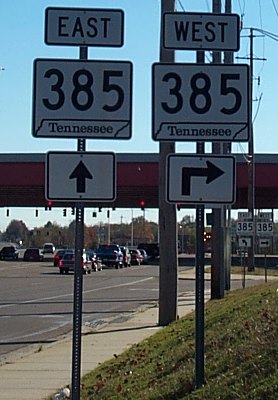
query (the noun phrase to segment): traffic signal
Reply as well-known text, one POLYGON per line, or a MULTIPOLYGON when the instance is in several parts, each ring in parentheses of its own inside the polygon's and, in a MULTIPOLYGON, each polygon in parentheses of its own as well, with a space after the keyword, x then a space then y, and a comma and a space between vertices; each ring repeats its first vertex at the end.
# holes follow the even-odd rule
POLYGON ((205 242, 211 239, 212 235, 211 236, 211 232, 204 231, 204 242, 205 242))
POLYGON ((73 206, 71 209, 71 215, 75 215, 75 208, 73 206))
POLYGON ((92 212, 92 217, 96 218, 97 216, 97 212, 93 211, 95 212, 92 212))
POLYGON ((66 217, 67 213, 67 211, 65 207, 63 210, 63 216, 66 217))
POLYGON ((145 201, 143 200, 141 200, 140 203, 141 210, 144 210, 145 208, 145 201))
POLYGON ((35 217, 38 217, 39 213, 38 214, 38 210, 35 210, 35 217))
POLYGON ((6 211, 6 216, 9 217, 10 212, 8 208, 6 211))
POLYGON ((51 210, 52 206, 52 201, 48 201, 47 204, 47 206, 45 208, 46 212, 48 210, 51 210))

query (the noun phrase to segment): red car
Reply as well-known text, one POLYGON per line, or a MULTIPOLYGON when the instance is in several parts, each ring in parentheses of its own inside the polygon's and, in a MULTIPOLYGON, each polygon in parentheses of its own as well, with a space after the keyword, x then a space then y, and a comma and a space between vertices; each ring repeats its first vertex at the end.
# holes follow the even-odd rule
POLYGON ((67 251, 64 249, 60 249, 62 250, 57 250, 54 255, 53 259, 53 263, 54 267, 59 266, 59 262, 62 258, 64 254, 67 251))
POLYGON ((41 254, 40 255, 40 250, 37 248, 27 248, 24 253, 23 260, 24 261, 31 261, 38 262, 43 260, 43 258, 41 254))
POLYGON ((143 256, 142 255, 138 249, 130 249, 131 259, 131 264, 134 265, 139 265, 141 264, 143 260, 143 256))

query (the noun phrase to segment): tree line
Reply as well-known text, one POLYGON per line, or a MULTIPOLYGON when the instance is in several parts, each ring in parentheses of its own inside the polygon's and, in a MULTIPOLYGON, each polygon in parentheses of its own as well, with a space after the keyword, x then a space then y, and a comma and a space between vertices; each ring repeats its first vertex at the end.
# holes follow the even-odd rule
MULTIPOLYGON (((136 246, 141 243, 159 243, 159 228, 157 223, 146 220, 143 216, 139 216, 128 223, 121 223, 115 224, 101 223, 90 225, 84 225, 84 246, 86 249, 95 248, 101 244, 116 243, 121 245, 136 246)), ((75 221, 73 221, 67 226, 62 226, 54 222, 49 221, 43 226, 39 226, 29 230, 25 223, 21 220, 12 220, 7 227, 5 231, 0 234, 1 241, 16 243, 19 246, 23 248, 30 247, 36 247, 41 248, 44 243, 50 242, 54 244, 56 248, 75 248, 75 221)), ((179 252, 190 253, 195 253, 195 248, 196 237, 195 228, 195 222, 193 216, 185 215, 177 224, 177 232, 178 248, 179 252)), ((211 233, 211 226, 205 228, 204 235, 205 251, 211 251, 211 244, 213 239, 211 233)), ((274 223, 274 235, 272 245, 270 251, 276 255, 278 246, 277 236, 278 228, 278 224, 274 223)), ((232 237, 232 252, 234 253, 238 248, 238 238, 232 237)), ((236 224, 236 220, 232 220, 232 227, 236 224)), ((258 247, 255 252, 261 252, 258 247)))
MULTIPOLYGON (((141 243, 145 242, 150 243, 159 243, 158 224, 152 221, 147 220, 142 216, 139 217, 133 218, 131 222, 127 223, 110 224, 106 223, 99 223, 91 225, 84 225, 84 246, 86 249, 95 248, 100 244, 115 243, 122 245, 136 246, 141 243)), ((62 226, 55 222, 48 221, 45 225, 36 227, 29 229, 24 221, 13 219, 9 224, 4 232, 1 232, 1 241, 12 242, 23 248, 30 247, 36 247, 41 248, 44 243, 50 242, 54 244, 56 248, 73 248, 75 245, 75 221, 73 221, 67 226, 62 226)), ((190 216, 185 216, 178 224, 178 234, 179 248, 182 244, 182 251, 194 252, 195 244, 195 224, 190 216)))

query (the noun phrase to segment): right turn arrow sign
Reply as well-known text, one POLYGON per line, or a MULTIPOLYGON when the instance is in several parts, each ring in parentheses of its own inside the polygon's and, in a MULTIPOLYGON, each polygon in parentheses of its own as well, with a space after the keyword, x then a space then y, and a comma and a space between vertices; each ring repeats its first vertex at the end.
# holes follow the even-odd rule
POLYGON ((192 155, 180 154, 170 154, 167 159, 167 173, 166 196, 167 201, 171 203, 201 204, 217 203, 220 204, 232 204, 235 200, 235 158, 229 155, 225 156, 205 155, 192 155))
POLYGON ((182 195, 190 195, 191 183, 191 177, 206 177, 206 184, 210 183, 219 177, 224 174, 224 171, 217 167, 216 165, 209 161, 206 161, 206 165, 208 165, 204 168, 200 167, 186 167, 182 168, 182 195))

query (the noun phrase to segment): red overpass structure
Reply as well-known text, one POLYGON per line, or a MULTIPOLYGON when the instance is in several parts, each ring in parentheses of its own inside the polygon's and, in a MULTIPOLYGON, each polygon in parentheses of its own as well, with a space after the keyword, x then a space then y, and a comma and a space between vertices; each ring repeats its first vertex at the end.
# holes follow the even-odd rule
MULTIPOLYGON (((45 197, 45 154, 37 154, 33 153, 27 154, 0 154, 0 207, 44 207, 48 205, 45 197)), ((140 208, 140 201, 145 201, 145 208, 158 208, 158 187, 159 181, 158 154, 142 153, 117 153, 117 200, 113 203, 86 203, 86 207, 140 208)), ((255 154, 255 209, 273 209, 278 208, 278 154, 255 154)), ((248 167, 246 159, 241 155, 236 155, 237 164, 236 171, 236 202, 233 206, 234 209, 247 209, 248 167)), ((70 202, 53 202, 52 207, 71 207, 75 205, 70 202)), ((194 208, 195 204, 187 205, 187 208, 194 208)))

